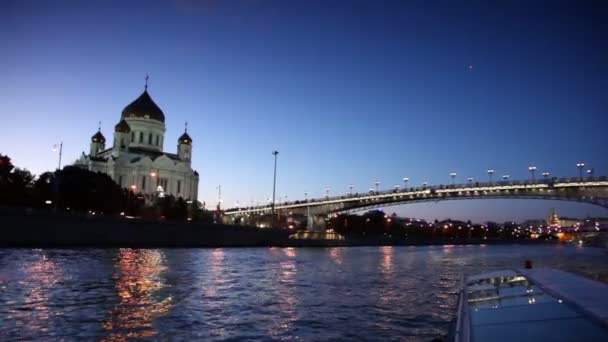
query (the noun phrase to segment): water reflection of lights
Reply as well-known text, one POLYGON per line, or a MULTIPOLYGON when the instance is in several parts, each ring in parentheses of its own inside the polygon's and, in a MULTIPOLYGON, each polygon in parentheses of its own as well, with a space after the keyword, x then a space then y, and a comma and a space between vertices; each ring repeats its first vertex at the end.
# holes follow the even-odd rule
POLYGON ((11 310, 8 319, 14 320, 27 325, 27 329, 31 332, 43 332, 48 330, 52 322, 48 322, 52 315, 48 306, 49 300, 49 293, 55 285, 64 278, 64 272, 55 261, 48 257, 45 253, 38 250, 39 254, 30 262, 25 263, 23 270, 26 275, 26 279, 18 283, 26 291, 23 306, 26 310, 11 310))
POLYGON ((393 265, 393 246, 384 246, 380 248, 380 254, 381 259, 380 270, 385 281, 382 285, 378 287, 379 300, 382 307, 389 307, 394 305, 394 301, 397 294, 392 284, 394 275, 392 271, 393 265))
POLYGON ((296 252, 295 248, 291 247, 287 247, 289 248, 284 248, 284 251, 287 256, 292 258, 296 256, 296 252))
POLYGON ((296 248, 283 248, 286 258, 280 262, 279 269, 275 283, 275 295, 279 302, 279 312, 282 312, 277 318, 274 325, 270 327, 270 335, 274 338, 285 338, 291 335, 291 331, 293 324, 297 319, 297 315, 296 306, 300 300, 296 293, 297 270, 296 259, 296 248))
POLYGON ((329 249, 329 254, 331 258, 335 263, 340 265, 341 264, 343 263, 343 249, 339 247, 334 247, 329 249))
POLYGON ((216 297, 218 294, 218 290, 220 286, 222 286, 225 281, 224 262, 224 252, 222 248, 216 248, 211 252, 210 257, 209 269, 211 280, 210 284, 205 287, 205 295, 208 297, 216 297))
POLYGON ((391 246, 385 246, 381 247, 382 260, 381 269, 382 273, 386 274, 390 272, 392 268, 393 247, 391 246))
POLYGON ((173 304, 171 296, 167 296, 163 299, 158 299, 160 290, 166 286, 161 277, 162 273, 166 269, 165 262, 162 252, 158 250, 148 250, 120 249, 116 258, 115 286, 120 302, 110 311, 108 319, 103 323, 103 327, 110 333, 104 340, 109 341, 121 341, 129 339, 155 336, 158 332, 153 326, 153 321, 169 312, 173 304))

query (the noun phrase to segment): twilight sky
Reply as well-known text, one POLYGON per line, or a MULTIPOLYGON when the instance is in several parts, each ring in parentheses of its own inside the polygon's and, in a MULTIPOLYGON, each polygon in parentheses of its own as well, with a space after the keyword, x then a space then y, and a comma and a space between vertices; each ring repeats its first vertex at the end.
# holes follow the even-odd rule
MULTIPOLYGON (((165 151, 174 152, 186 120, 194 140, 193 166, 201 174, 199 197, 208 207, 217 203, 217 185, 222 184, 224 206, 265 202, 272 192, 272 149, 280 150, 276 198, 301 199, 305 191, 320 197, 328 186, 332 194, 345 193, 352 182, 356 191, 366 191, 379 179, 382 188, 391 187, 409 176, 411 185, 448 183, 450 171, 456 171, 461 182, 469 176, 486 181, 486 168, 521 179, 528 177, 527 167, 532 163, 556 176, 577 175, 576 162, 583 161, 601 175, 608 175, 608 94, 608 1, 309 1, 254 0, 62 1, 4 0, 0 2, 0 153, 8 154, 17 165, 38 173, 56 168, 57 155, 50 150, 53 144, 64 141, 64 163, 71 163, 87 148, 100 120, 105 138, 110 138, 123 108, 142 92, 145 74, 150 74, 149 92, 166 115, 165 151)), ((405 215, 426 218, 518 219, 547 216, 552 206, 566 216, 608 215, 608 210, 560 201, 496 201, 462 201, 386 208, 405 215)))

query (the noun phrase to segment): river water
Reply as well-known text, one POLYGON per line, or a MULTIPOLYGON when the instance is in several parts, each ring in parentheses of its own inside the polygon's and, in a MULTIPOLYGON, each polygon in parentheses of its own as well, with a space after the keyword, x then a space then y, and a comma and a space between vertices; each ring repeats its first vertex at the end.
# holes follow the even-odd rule
POLYGON ((158 340, 399 340, 428 341, 446 334, 454 314, 461 275, 510 267, 521 267, 525 259, 533 260, 535 267, 553 267, 576 272, 608 282, 608 256, 604 250, 570 245, 511 245, 489 246, 372 247, 335 248, 157 249, 0 249, 0 340, 86 340, 119 341, 127 339, 158 340))

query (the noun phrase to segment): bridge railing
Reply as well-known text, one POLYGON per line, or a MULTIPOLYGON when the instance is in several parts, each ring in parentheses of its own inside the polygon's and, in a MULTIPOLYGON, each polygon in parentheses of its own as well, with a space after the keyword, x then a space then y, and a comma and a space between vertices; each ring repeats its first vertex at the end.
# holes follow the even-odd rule
MULTIPOLYGON (((389 189, 389 190, 363 192, 363 193, 346 194, 301 200, 276 203, 275 207, 303 204, 308 203, 312 204, 322 202, 336 201, 357 198, 373 196, 379 196, 411 192, 431 190, 458 189, 483 188, 485 187, 523 185, 544 184, 550 185, 558 183, 598 182, 597 181, 603 182, 608 181, 608 176, 591 176, 582 178, 578 177, 557 177, 532 180, 502 180, 490 182, 476 182, 453 184, 432 185, 415 187, 389 189)), ((270 204, 265 206, 245 207, 239 208, 242 210, 266 210, 270 208, 270 204)))

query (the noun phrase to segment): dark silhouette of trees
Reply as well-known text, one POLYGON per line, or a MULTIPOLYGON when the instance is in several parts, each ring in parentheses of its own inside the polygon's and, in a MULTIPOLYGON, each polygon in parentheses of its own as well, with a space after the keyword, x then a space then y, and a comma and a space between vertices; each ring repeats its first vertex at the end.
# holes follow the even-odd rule
POLYGON ((186 220, 188 217, 188 205, 181 197, 176 200, 174 196, 168 195, 157 200, 156 205, 161 216, 167 219, 172 220, 186 220))
POLYGON ((34 177, 27 169, 15 168, 9 157, 0 154, 0 205, 9 205, 7 206, 21 205, 31 203, 32 192, 32 188, 34 177))
POLYGON ((50 172, 43 173, 37 180, 34 185, 38 207, 48 200, 52 201, 54 206, 61 209, 67 209, 78 212, 86 212, 91 211, 109 214, 117 214, 124 211, 127 206, 127 200, 135 201, 135 199, 129 197, 126 191, 113 181, 108 175, 90 171, 74 166, 68 166, 60 170, 52 173, 50 172))

